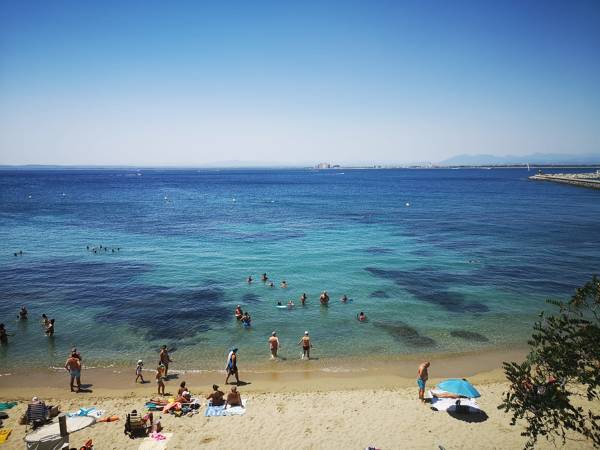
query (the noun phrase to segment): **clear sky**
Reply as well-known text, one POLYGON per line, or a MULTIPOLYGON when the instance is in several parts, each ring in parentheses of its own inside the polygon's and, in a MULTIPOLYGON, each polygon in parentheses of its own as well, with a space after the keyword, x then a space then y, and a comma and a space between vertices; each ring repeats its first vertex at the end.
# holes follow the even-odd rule
POLYGON ((523 154, 534 153, 587 153, 600 151, 600 1, 458 1, 236 2, 95 1, 4 1, 0 2, 0 164, 84 164, 195 165, 226 161, 296 164, 320 162, 398 162, 439 161, 459 153, 523 154))

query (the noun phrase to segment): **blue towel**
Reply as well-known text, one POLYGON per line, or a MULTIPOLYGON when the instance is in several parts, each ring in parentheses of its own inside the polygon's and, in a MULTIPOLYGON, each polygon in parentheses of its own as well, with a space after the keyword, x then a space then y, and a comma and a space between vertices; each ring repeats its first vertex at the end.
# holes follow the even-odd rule
POLYGON ((221 416, 224 414, 223 413, 225 406, 223 405, 221 406, 207 406, 205 413, 205 417, 221 416))

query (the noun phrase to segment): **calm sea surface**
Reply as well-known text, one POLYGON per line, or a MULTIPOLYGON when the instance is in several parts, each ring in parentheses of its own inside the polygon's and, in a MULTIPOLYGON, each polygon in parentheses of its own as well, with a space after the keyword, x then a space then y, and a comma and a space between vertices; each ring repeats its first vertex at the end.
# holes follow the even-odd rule
POLYGON ((309 329, 320 361, 346 356, 439 353, 509 346, 524 343, 546 298, 566 298, 600 269, 600 192, 556 184, 527 181, 527 170, 170 170, 0 171, 0 318, 11 334, 9 345, 0 347, 0 366, 61 366, 70 347, 76 344, 90 365, 129 364, 140 358, 154 362, 159 345, 173 346, 178 369, 221 368, 228 347, 238 346, 243 360, 257 361, 268 356, 267 339, 273 329, 279 332, 284 357, 298 358, 297 340, 309 329), (45 338, 38 319, 43 312, 57 321, 55 338, 45 338), (254 317, 251 329, 242 328, 232 314, 237 303, 254 317), (277 309, 277 301, 297 300, 303 291, 309 296, 307 306, 289 310, 277 309), (31 317, 26 323, 15 320, 21 304, 28 307, 31 317), (332 299, 329 308, 319 307, 318 296, 325 289, 332 299), (276 283, 273 289, 258 280, 263 271, 276 283), (360 310, 368 314, 369 323, 360 324, 355 317, 360 310), (346 305, 339 302, 343 293, 353 300, 346 305), (245 280, 250 273, 257 280, 249 286, 245 280), (280 280, 287 280, 289 289, 279 289, 280 280), (110 250, 87 251, 102 244, 110 250))

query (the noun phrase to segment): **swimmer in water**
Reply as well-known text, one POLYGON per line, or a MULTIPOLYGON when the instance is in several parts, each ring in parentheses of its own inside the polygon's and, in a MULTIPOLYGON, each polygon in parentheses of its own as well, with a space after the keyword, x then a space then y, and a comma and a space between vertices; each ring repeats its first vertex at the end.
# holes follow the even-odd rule
POLYGON ((348 297, 345 295, 344 294, 341 298, 341 302, 343 303, 347 303, 348 301, 348 297))
POLYGON ((281 283, 280 287, 282 288, 286 288, 288 287, 286 279, 285 281, 284 279, 281 283))
POLYGON ((277 306, 282 306, 282 305, 281 301, 278 301, 277 304, 277 306))
POLYGON ((291 300, 289 300, 287 304, 287 307, 290 308, 290 309, 295 307, 295 305, 293 301, 291 300))
POLYGON ((42 324, 44 328, 47 328, 50 323, 50 322, 46 314, 42 314, 42 324))
POLYGON ((266 273, 263 273, 261 277, 261 281, 266 282, 268 279, 268 277, 266 273))
POLYGON ((241 321, 245 326, 249 327, 251 324, 251 318, 248 312, 245 312, 242 318, 241 317, 241 321))
POLYGON ((235 313, 234 313, 237 320, 241 320, 243 315, 243 312, 240 305, 237 305, 236 310, 235 308, 235 313))
POLYGON ((358 314, 357 318, 359 322, 365 322, 367 319, 366 315, 362 311, 358 314))
POLYGON ((270 282, 269 286, 270 288, 274 288, 274 283, 272 282, 270 282))
POLYGON ((27 320, 28 318, 28 312, 25 306, 22 306, 19 312, 19 316, 18 316, 20 320, 27 320))
POLYGON ((320 296, 320 300, 319 298, 321 305, 327 306, 325 305, 327 305, 329 301, 329 297, 327 291, 324 291, 320 296))
POLYGON ((55 329, 54 328, 55 319, 51 319, 49 322, 48 326, 46 328, 45 333, 48 337, 52 337, 54 334, 55 329))
POLYGON ((301 305, 304 306, 305 306, 306 300, 307 300, 307 296, 306 293, 303 293, 300 298, 301 305))
POLYGON ((253 276, 248 276, 247 281, 248 284, 251 284, 253 280, 252 277, 253 276))
POLYGON ((0 344, 4 345, 8 344, 8 337, 9 335, 6 330, 5 327, 4 323, 0 323, 0 344))

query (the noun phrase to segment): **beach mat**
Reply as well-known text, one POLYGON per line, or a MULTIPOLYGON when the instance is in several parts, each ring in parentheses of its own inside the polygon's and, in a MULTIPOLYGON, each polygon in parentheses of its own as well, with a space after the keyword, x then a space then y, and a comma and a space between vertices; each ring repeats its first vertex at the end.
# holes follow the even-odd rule
POLYGON ((244 405, 244 408, 240 407, 235 407, 227 406, 227 409, 223 406, 207 406, 205 413, 205 417, 225 416, 244 415, 246 411, 245 407, 246 405, 246 400, 242 400, 242 404, 244 405))
MULTIPOLYGON (((433 397, 431 403, 434 410, 438 411, 457 412, 458 409, 456 403, 458 399, 446 398, 439 398, 433 397)), ((480 413, 481 409, 475 399, 466 399, 460 399, 460 405, 470 413, 480 413)))
POLYGON ((162 440, 157 440, 151 437, 144 438, 140 444, 139 450, 166 450, 169 441, 173 434, 174 433, 160 433, 166 438, 162 440))

